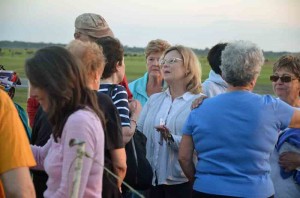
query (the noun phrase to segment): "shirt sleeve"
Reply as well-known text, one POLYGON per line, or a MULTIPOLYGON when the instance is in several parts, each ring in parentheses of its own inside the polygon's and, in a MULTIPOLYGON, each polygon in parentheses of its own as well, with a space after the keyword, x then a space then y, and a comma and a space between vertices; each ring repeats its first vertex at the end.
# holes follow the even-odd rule
POLYGON ((275 115, 279 116, 278 117, 279 122, 278 123, 278 128, 281 130, 283 130, 288 127, 291 121, 291 119, 294 113, 295 109, 295 108, 291 106, 279 99, 274 99, 276 100, 275 109, 275 115))
POLYGON ((75 166, 74 159, 76 159, 76 152, 77 146, 69 147, 69 141, 72 139, 80 140, 85 142, 85 151, 91 158, 83 157, 83 160, 81 176, 79 191, 79 197, 83 197, 84 192, 88 181, 92 166, 92 165, 96 160, 99 164, 103 164, 104 160, 104 134, 102 126, 100 120, 96 119, 91 120, 91 116, 86 116, 86 114, 77 114, 72 116, 70 116, 64 127, 61 142, 63 146, 62 172, 62 176, 60 185, 56 192, 52 197, 70 197, 69 193, 71 192, 72 183, 74 175, 75 170, 74 169, 75 166), (96 153, 101 153, 102 159, 95 159, 96 153), (97 150, 97 144, 102 145, 101 150, 97 150), (100 141, 97 143, 97 135, 100 141))
POLYGON ((37 163, 37 165, 31 169, 38 170, 44 170, 44 161, 47 155, 52 143, 53 139, 52 137, 51 137, 44 146, 40 147, 42 146, 31 145, 31 148, 35 159, 37 163))
POLYGON ((35 166, 35 162, 29 143, 24 127, 19 117, 16 109, 12 101, 9 97, 4 91, 0 90, 0 174, 1 174, 15 168, 22 167, 28 167, 35 166))
POLYGON ((117 109, 118 110, 121 121, 121 123, 122 127, 127 126, 131 127, 130 126, 130 120, 129 111, 128 96, 126 90, 123 86, 116 86, 113 92, 112 93, 112 98, 113 102, 117 109))

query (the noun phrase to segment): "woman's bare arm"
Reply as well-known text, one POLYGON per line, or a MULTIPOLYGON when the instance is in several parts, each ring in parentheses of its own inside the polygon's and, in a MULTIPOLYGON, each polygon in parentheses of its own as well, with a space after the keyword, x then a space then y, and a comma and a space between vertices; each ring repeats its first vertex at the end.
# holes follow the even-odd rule
POLYGON ((189 180, 189 181, 194 181, 195 170, 195 166, 193 162, 194 145, 193 141, 192 136, 187 135, 183 135, 182 138, 179 148, 179 162, 184 173, 189 180))

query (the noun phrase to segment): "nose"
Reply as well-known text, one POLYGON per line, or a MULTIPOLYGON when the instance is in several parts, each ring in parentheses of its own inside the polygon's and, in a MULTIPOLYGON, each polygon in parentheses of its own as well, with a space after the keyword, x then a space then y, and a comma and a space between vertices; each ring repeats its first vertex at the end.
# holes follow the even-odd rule
POLYGON ((284 83, 281 79, 280 77, 275 83, 278 84, 283 84, 284 83))
POLYGON ((153 61, 153 65, 159 65, 159 59, 154 59, 153 61))
POLYGON ((165 62, 164 64, 160 64, 160 68, 162 69, 168 67, 168 66, 165 62))

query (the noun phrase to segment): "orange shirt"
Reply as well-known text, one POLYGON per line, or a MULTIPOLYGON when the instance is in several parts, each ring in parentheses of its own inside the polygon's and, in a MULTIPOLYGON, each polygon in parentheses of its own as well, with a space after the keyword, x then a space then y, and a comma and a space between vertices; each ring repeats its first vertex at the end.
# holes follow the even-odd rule
MULTIPOLYGON (((13 103, 9 97, 4 91, 0 90, 0 175, 5 172, 15 168, 22 167, 30 167, 36 165, 29 143, 24 127, 18 115, 18 113, 13 103)), ((0 183, 0 198, 4 196, 1 181, 0 183)))

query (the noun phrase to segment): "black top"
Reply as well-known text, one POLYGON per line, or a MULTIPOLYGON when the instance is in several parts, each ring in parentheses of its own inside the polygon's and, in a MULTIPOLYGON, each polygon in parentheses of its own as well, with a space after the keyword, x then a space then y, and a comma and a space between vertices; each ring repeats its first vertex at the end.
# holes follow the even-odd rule
MULTIPOLYGON (((105 136, 105 165, 109 170, 113 171, 112 167, 111 158, 109 151, 115 149, 124 148, 123 142, 122 129, 121 123, 118 111, 116 107, 113 103, 110 97, 103 93, 99 92, 97 93, 98 99, 98 103, 100 108, 104 114, 105 119, 106 123, 105 136)), ((117 180, 111 176, 110 176, 105 170, 103 174, 102 195, 103 198, 121 198, 121 195, 117 186, 117 180)))
POLYGON ((117 109, 108 95, 100 92, 97 92, 98 102, 100 108, 104 114, 106 126, 105 133, 105 150, 110 150, 115 149, 124 148, 123 142, 122 129, 119 114, 117 109))
POLYGON ((32 133, 30 143, 34 145, 41 146, 45 145, 49 139, 52 132, 52 127, 47 118, 47 116, 45 112, 43 111, 41 106, 40 105, 35 116, 33 128, 32 126, 32 133))

